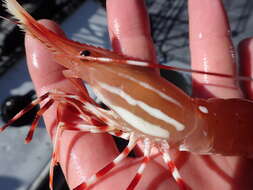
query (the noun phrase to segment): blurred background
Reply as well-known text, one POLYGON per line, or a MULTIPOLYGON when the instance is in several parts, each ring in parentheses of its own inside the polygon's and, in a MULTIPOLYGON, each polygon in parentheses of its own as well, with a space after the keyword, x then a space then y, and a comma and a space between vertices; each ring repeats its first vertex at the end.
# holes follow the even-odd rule
MULTIPOLYGON (((52 148, 51 143, 44 126, 43 122, 40 123, 33 140, 30 144, 26 145, 23 143, 33 116, 36 111, 36 107, 32 112, 23 119, 17 122, 11 127, 0 135, 0 189, 11 190, 44 190, 48 189, 48 174, 52 148)), ((21 0, 19 1, 36 19, 45 18, 53 19, 58 22, 66 33, 69 38, 85 43, 89 43, 98 46, 106 48, 111 48, 108 36, 106 18, 105 5, 105 1, 93 0, 21 0)), ((0 83, 1 87, 0 94, 0 127, 13 116, 10 114, 13 113, 35 98, 32 84, 25 63, 23 40, 23 33, 12 23, 5 20, 0 20, 0 83)), ((152 34, 157 50, 157 57, 160 64, 165 64, 180 67, 189 68, 188 29, 187 0, 146 0, 151 23, 151 28, 152 34)), ((244 38, 252 36, 253 17, 252 12, 253 4, 253 0, 223 0, 228 14, 231 27, 231 32, 235 45, 244 38)), ((188 93, 191 91, 189 74, 166 71, 161 71, 162 75, 180 86, 188 93)), ((55 189, 67 190, 68 188, 61 173, 60 167, 56 167, 55 189)), ((0 8, 1 16, 10 17, 4 10, 1 3, 0 8)))

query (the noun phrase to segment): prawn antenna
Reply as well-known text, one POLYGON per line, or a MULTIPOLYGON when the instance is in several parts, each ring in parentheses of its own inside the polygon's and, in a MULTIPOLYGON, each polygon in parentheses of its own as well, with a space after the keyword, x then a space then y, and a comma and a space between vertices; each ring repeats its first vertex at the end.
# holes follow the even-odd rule
POLYGON ((0 15, 0 19, 2 19, 12 23, 16 25, 20 24, 16 21, 12 19, 8 18, 5 17, 0 15))
POLYGON ((242 81, 252 81, 253 83, 253 79, 252 77, 237 75, 232 75, 219 73, 213 72, 209 72, 198 70, 190 69, 186 68, 182 68, 173 66, 163 65, 157 65, 159 66, 154 66, 155 68, 157 67, 161 69, 177 71, 192 73, 198 74, 202 74, 206 75, 215 76, 226 78, 231 78, 235 80, 242 81))
MULTIPOLYGON (((84 60, 95 61, 98 63, 104 64, 105 63, 111 63, 124 64, 143 67, 148 67, 156 69, 162 69, 175 71, 191 73, 198 74, 202 74, 206 75, 215 76, 219 77, 232 79, 236 81, 249 81, 253 82, 253 78, 248 76, 234 75, 218 73, 214 72, 210 72, 198 70, 190 69, 186 68, 182 68, 174 66, 165 65, 161 64, 154 64, 144 60, 134 59, 113 59, 104 57, 100 57, 82 56, 76 56, 76 58, 84 60)), ((64 56, 69 56, 67 55, 61 55, 64 56)))

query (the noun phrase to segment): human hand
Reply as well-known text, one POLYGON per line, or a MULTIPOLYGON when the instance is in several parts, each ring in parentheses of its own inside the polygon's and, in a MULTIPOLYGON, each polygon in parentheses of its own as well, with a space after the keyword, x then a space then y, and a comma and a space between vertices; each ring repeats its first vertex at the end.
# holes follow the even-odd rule
MULTIPOLYGON (((190 33, 190 40, 191 62, 192 69, 196 70, 233 75, 236 73, 236 58, 235 56, 236 52, 231 41, 231 35, 226 13, 221 0, 216 0, 212 1, 208 0, 188 0, 189 11, 190 33)), ((204 156, 199 156, 191 155, 187 162, 187 165, 185 169, 190 166, 193 167, 195 177, 198 179, 196 185, 191 185, 192 189, 201 189, 201 187, 205 189, 251 189, 253 184, 251 180, 253 175, 253 163, 251 159, 237 156, 224 156, 220 155, 204 156)), ((227 78, 216 77, 208 75, 203 75, 193 74, 193 94, 195 97, 210 98, 214 97, 219 98, 243 98, 247 95, 251 99, 253 98, 252 93, 252 85, 249 85, 250 82, 243 82, 248 87, 241 90, 236 80, 227 78)), ((245 76, 252 77, 252 72, 250 70, 252 63, 250 56, 252 52, 250 46, 251 40, 247 39, 247 40, 242 41, 239 47, 240 55, 240 67, 242 67, 243 72, 239 74, 245 76)), ((225 126, 229 131, 229 126, 225 126)))
MULTIPOLYGON (((225 64, 219 66, 218 71, 224 73, 230 74, 234 72, 231 55, 228 50, 231 46, 230 40, 226 33, 228 30, 224 16, 224 12, 219 0, 189 0, 190 6, 191 38, 191 46, 192 64, 194 69, 202 69, 203 58, 207 58, 209 71, 215 72, 217 68, 216 63, 222 62, 225 64), (203 39, 197 37, 202 31, 203 39)), ((236 157, 208 156, 198 156, 186 153, 175 152, 174 157, 179 168, 183 178, 192 189, 212 189, 239 189, 251 189, 252 167, 251 161, 241 158, 236 157)), ((61 166, 64 172, 70 188, 74 188, 115 158, 119 153, 110 135, 104 134, 93 134, 69 131, 64 131, 61 138, 59 160, 61 166)), ((109 31, 114 49, 127 55, 147 60, 154 60, 154 50, 150 34, 145 8, 142 1, 130 0, 126 1, 122 0, 108 0, 107 2, 109 31)), ((29 70, 31 74, 38 95, 41 95, 51 89, 61 89, 68 92, 80 95, 73 85, 69 81, 63 77, 61 72, 63 68, 54 62, 50 52, 42 45, 37 41, 28 36, 26 38, 26 47, 29 70)), ((159 155, 154 160, 150 162, 145 170, 143 178, 140 182, 136 189, 143 189, 147 190, 160 189, 179 189, 170 175, 167 169, 163 164, 159 155)), ((140 159, 127 158, 113 173, 95 186, 95 189, 125 189, 135 174, 140 159)), ((195 89, 195 95, 210 96, 209 91, 213 96, 224 97, 240 97, 241 93, 234 89, 221 90, 221 88, 215 87, 207 87, 199 84, 195 89), (205 91, 203 95, 203 86, 205 91)), ((44 117, 47 128, 53 138, 56 119, 56 105, 46 112, 44 117)), ((61 33, 58 28, 54 23, 47 21, 42 21, 46 26, 55 31, 61 33)), ((224 82, 224 85, 235 85, 229 80, 218 80, 219 85, 224 82)), ((217 82, 215 78, 207 76, 209 83, 217 82)), ((203 76, 195 76, 196 80, 203 81, 203 76)))

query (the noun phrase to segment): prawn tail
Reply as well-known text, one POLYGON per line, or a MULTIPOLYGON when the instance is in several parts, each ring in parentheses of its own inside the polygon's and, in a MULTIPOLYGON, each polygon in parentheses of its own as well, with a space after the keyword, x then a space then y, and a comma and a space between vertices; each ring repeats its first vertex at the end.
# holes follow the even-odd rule
POLYGON ((224 99, 213 98, 208 100, 202 99, 194 99, 195 109, 195 122, 193 123, 195 130, 188 136, 184 139, 184 143, 180 146, 185 150, 199 154, 221 154, 225 156, 233 155, 248 156, 252 156, 253 146, 252 140, 253 138, 253 129, 252 127, 253 119, 252 115, 253 105, 252 101, 247 100, 238 98, 224 99), (202 142, 200 147, 199 142, 202 142))

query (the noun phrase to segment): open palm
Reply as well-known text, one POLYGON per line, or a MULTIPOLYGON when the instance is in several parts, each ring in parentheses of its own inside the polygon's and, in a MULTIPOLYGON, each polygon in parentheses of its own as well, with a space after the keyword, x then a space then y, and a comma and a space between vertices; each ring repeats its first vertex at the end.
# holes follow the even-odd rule
MULTIPOLYGON (((221 4, 220 0, 189 0, 190 36, 190 44, 192 64, 193 69, 230 74, 235 72, 234 58, 231 49, 232 46, 229 34, 229 28, 224 10, 221 4)), ((189 187, 194 190, 201 189, 211 190, 212 189, 252 189, 253 185, 253 162, 249 159, 238 157, 208 156, 201 156, 183 152, 174 151, 173 156, 183 178, 189 187)), ((61 138, 59 159, 70 188, 74 188, 115 158, 119 153, 111 136, 107 134, 94 134, 68 131, 64 131, 61 138)), ((155 57, 154 49, 150 33, 149 24, 144 4, 142 0, 107 0, 108 27, 112 43, 114 50, 127 55, 147 60, 154 61, 155 57)), ((50 52, 36 40, 29 36, 26 36, 26 49, 29 69, 38 95, 41 95, 51 89, 57 88, 69 92, 78 94, 79 93, 71 83, 63 77, 62 72, 63 68, 54 62, 50 52)), ((243 93, 238 88, 233 80, 227 79, 223 79, 206 75, 194 75, 194 86, 193 92, 195 96, 202 97, 217 97, 222 98, 243 97, 243 93), (231 88, 223 88, 228 85, 231 88)), ((143 178, 138 185, 136 189, 142 190, 169 189, 178 189, 178 187, 173 179, 170 175, 167 168, 163 163, 160 155, 158 155, 150 162, 145 170, 143 178)), ((93 188, 97 190, 102 189, 113 189, 118 190, 126 188, 135 174, 141 158, 127 158, 117 167, 93 188)), ((56 105, 48 110, 44 116, 47 128, 53 138, 56 119, 56 105)), ((250 55, 250 40, 242 42, 241 51, 244 56, 242 62, 246 69, 250 62, 246 57, 250 55)), ((52 30, 62 35, 62 32, 55 23, 43 20, 42 23, 52 30)), ((249 95, 251 89, 247 88, 249 95)))

